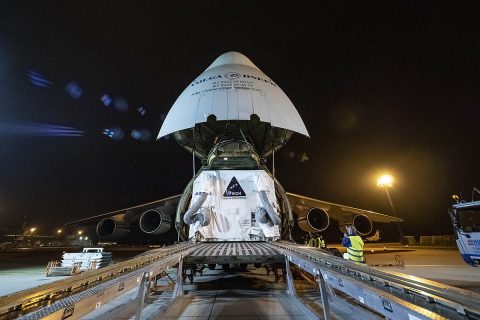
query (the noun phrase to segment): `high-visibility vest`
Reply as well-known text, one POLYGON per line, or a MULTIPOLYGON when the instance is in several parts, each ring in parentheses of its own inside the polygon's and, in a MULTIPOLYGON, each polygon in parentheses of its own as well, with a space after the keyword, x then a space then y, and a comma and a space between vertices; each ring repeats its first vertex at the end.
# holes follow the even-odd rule
POLYGON ((319 247, 322 248, 326 248, 325 240, 321 239, 320 242, 320 243, 319 247))
POLYGON ((351 243, 351 247, 347 247, 348 258, 353 261, 358 262, 362 262, 364 261, 363 250, 364 243, 360 236, 349 236, 348 238, 349 238, 351 243))

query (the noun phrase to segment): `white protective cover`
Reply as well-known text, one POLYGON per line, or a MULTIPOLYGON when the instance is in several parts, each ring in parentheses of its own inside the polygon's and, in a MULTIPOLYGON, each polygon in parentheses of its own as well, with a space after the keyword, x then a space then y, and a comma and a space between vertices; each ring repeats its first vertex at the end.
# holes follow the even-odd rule
POLYGON ((274 181, 265 171, 259 170, 211 170, 203 172, 194 180, 193 193, 191 204, 196 202, 201 192, 207 192, 208 196, 202 207, 210 208, 212 215, 211 224, 201 228, 198 221, 190 226, 189 237, 193 238, 198 230, 207 241, 243 241, 264 240, 268 238, 274 240, 278 239, 280 235, 278 226, 270 226, 266 224, 260 224, 255 221, 255 212, 262 206, 257 190, 265 190, 269 200, 273 207, 277 209, 278 205, 275 195, 274 181))
POLYGON ((159 133, 158 138, 180 130, 192 128, 198 123, 206 122, 209 115, 215 115, 218 120, 249 120, 252 114, 256 114, 261 121, 269 123, 275 127, 288 129, 308 136, 307 130, 299 114, 293 104, 280 87, 267 76, 245 56, 237 52, 227 52, 219 57, 194 81, 179 96, 167 115, 159 133))

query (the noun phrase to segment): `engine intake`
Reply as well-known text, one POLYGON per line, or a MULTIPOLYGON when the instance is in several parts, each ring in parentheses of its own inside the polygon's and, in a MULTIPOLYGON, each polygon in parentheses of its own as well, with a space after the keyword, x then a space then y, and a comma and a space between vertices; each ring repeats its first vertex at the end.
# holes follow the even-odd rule
POLYGON ((318 208, 311 208, 303 217, 299 217, 297 221, 298 221, 298 225, 303 231, 317 233, 315 232, 320 232, 324 230, 329 226, 330 222, 329 215, 325 210, 318 208))
POLYGON ((144 212, 141 216, 139 222, 139 226, 142 231, 148 234, 152 234, 156 235, 165 233, 169 230, 172 224, 172 220, 170 216, 161 211, 158 207, 154 209, 151 209, 144 212))
POLYGON ((130 227, 122 220, 116 219, 111 217, 109 218, 105 218, 100 221, 97 225, 96 230, 97 235, 101 238, 120 238, 126 236, 130 233, 130 227))
POLYGON ((364 215, 358 215, 353 218, 353 222, 352 223, 356 230, 359 235, 366 235, 370 233, 372 231, 373 227, 371 220, 366 216, 364 215))

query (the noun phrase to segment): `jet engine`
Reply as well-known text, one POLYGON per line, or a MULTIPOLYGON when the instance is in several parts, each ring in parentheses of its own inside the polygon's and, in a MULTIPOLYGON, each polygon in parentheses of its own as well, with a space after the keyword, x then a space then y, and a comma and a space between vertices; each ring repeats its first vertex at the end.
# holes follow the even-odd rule
POLYGON ((156 235, 165 233, 169 230, 172 224, 172 218, 167 214, 161 211, 161 207, 157 207, 159 208, 150 209, 142 213, 139 222, 139 226, 142 231, 148 234, 152 234, 156 235))
POLYGON ((372 231, 373 227, 371 220, 366 216, 364 215, 358 215, 354 217, 353 221, 353 225, 357 231, 360 235, 364 235, 368 234, 372 231))
POLYGON ((128 224, 121 218, 113 217, 108 217, 110 218, 105 218, 100 221, 97 225, 96 230, 97 235, 101 238, 120 238, 126 236, 130 233, 130 228, 128 224))
POLYGON ((372 221, 366 216, 364 215, 357 215, 350 221, 342 221, 339 225, 339 226, 343 232, 343 227, 347 225, 352 225, 355 227, 356 231, 359 235, 366 235, 370 233, 373 229, 372 221))
POLYGON ((303 215, 298 217, 297 221, 299 226, 303 231, 315 233, 320 232, 324 230, 328 227, 330 223, 330 219, 328 214, 325 210, 318 208, 311 208, 303 212, 307 212, 303 215))

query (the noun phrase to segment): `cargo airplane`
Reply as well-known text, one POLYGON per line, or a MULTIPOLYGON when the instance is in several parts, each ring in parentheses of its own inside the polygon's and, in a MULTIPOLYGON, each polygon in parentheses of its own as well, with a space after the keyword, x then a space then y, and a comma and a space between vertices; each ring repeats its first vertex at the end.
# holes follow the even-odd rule
POLYGON ((308 137, 308 132, 298 112, 290 100, 277 84, 266 75, 245 56, 237 52, 227 52, 220 56, 182 92, 170 110, 159 132, 158 139, 171 134, 181 146, 201 161, 202 165, 187 185, 183 193, 164 199, 72 222, 66 225, 96 225, 96 232, 101 239, 116 239, 127 236, 134 227, 149 235, 165 234, 174 227, 178 235, 178 241, 271 241, 291 239, 291 229, 296 224, 304 233, 318 233, 328 228, 332 219, 337 221, 340 228, 350 225, 355 227, 359 234, 366 235, 372 231, 372 222, 388 223, 401 221, 401 219, 383 214, 319 200, 287 192, 275 177, 274 163, 275 153, 287 143, 295 132, 308 137), (272 155, 273 171, 266 167, 266 159, 272 155))

